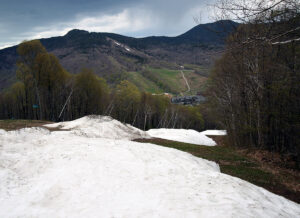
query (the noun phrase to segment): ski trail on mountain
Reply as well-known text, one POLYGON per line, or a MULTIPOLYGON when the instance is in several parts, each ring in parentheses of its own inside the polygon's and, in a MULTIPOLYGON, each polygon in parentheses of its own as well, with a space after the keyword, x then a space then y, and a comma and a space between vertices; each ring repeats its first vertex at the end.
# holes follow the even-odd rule
POLYGON ((190 92, 190 90, 191 90, 188 82, 182 70, 181 69, 181 73, 183 78, 184 79, 187 86, 187 91, 185 92, 190 92))

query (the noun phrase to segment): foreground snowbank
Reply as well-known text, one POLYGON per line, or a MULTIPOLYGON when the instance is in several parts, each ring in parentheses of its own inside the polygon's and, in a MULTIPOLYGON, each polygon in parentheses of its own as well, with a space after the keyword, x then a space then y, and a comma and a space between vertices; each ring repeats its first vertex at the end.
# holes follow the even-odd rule
POLYGON ((203 132, 198 132, 194 130, 178 129, 167 129, 161 128, 163 129, 152 129, 147 131, 148 134, 153 137, 159 138, 176 141, 193 144, 211 146, 215 146, 216 142, 212 139, 206 136, 209 135, 226 135, 226 131, 218 130, 207 130, 203 132))
POLYGON ((220 173, 218 165, 214 163, 177 150, 158 146, 151 144, 145 144, 124 140, 111 139, 108 135, 115 137, 115 132, 123 132, 123 127, 109 130, 99 135, 96 129, 89 129, 98 137, 91 137, 87 134, 74 134, 78 131, 86 131, 80 126, 70 131, 59 131, 53 132, 40 128, 31 128, 8 132, 0 130, 0 217, 132 217, 162 217, 166 218, 197 217, 300 217, 300 209, 299 205, 242 180, 220 173))

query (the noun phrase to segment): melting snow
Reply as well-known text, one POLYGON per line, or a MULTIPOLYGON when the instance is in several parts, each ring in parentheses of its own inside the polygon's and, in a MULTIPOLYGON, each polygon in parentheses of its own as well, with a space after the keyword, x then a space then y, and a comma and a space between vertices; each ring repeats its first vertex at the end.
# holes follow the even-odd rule
POLYGON ((247 182, 221 173, 217 164, 174 149, 154 145, 135 142, 128 140, 138 136, 144 137, 146 133, 128 125, 124 125, 119 122, 106 117, 85 117, 78 120, 51 125, 51 127, 61 128, 69 131, 57 131, 51 132, 42 128, 29 128, 8 132, 0 129, 0 217, 131 217, 162 217, 167 218, 188 217, 300 217, 300 205, 247 182))
POLYGON ((216 142, 210 138, 205 135, 208 135, 204 132, 198 132, 194 130, 178 129, 167 129, 161 128, 163 129, 152 129, 147 131, 148 134, 153 137, 165 139, 182 142, 187 143, 195 144, 199 145, 214 146, 216 145, 216 142))
POLYGON ((122 44, 114 40, 111 39, 107 39, 110 40, 118 46, 119 46, 125 49, 126 51, 131 52, 131 49, 125 45, 122 44))
POLYGON ((203 133, 201 134, 208 135, 226 135, 227 134, 226 130, 207 130, 200 133, 203 133))
POLYGON ((77 135, 81 135, 87 137, 93 137, 115 139, 128 139, 130 140, 140 138, 149 138, 149 135, 145 132, 128 124, 124 124, 120 122, 109 117, 102 116, 98 116, 92 115, 94 116, 87 116, 73 121, 50 124, 45 125, 45 127, 54 128, 59 128, 63 130, 70 130, 73 134, 77 135))
POLYGON ((119 46, 121 45, 121 44, 115 41, 114 42, 115 44, 119 46))

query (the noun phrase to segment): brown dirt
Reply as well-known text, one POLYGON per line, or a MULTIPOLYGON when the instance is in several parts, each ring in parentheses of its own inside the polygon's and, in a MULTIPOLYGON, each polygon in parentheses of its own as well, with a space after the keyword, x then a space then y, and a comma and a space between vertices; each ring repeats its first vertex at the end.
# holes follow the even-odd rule
POLYGON ((53 123, 48 121, 32 120, 0 120, 0 129, 3 129, 7 131, 16 130, 24 128, 36 127, 40 127, 46 124, 48 124, 53 123))
POLYGON ((278 176, 280 179, 283 185, 289 189, 298 192, 300 197, 300 171, 296 169, 295 168, 295 164, 293 159, 287 156, 281 156, 280 154, 267 151, 263 150, 240 150, 239 152, 256 161, 260 163, 261 167, 266 171, 270 172, 274 175, 278 176))
POLYGON ((51 124, 54 123, 49 121, 31 120, 0 120, 0 129, 3 129, 7 131, 18 130, 24 128, 36 127, 40 127, 48 129, 50 131, 70 131, 67 129, 60 129, 60 127, 51 128, 49 127, 44 127, 43 125, 47 124, 51 124))

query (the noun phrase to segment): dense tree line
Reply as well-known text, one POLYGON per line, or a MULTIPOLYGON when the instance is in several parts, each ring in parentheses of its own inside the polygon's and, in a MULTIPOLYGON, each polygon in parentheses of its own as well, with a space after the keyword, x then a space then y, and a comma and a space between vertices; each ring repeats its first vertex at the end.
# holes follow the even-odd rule
POLYGON ((300 158, 300 59, 300 19, 299 2, 295 1, 271 1, 266 6, 264 1, 256 1, 259 3, 250 6, 239 4, 235 1, 231 2, 224 2, 217 7, 228 13, 232 13, 245 23, 238 26, 238 30, 228 38, 226 52, 216 64, 211 76, 211 84, 210 88, 212 107, 223 125, 227 130, 231 142, 237 146, 247 146, 266 149, 284 154, 293 154, 299 164, 300 158))
POLYGON ((86 115, 95 114, 111 116, 123 122, 131 124, 142 129, 157 128, 190 128, 199 130, 203 130, 203 119, 198 107, 194 107, 175 105, 171 104, 168 97, 156 95, 140 91, 135 85, 126 80, 122 80, 116 87, 110 87, 103 78, 99 77, 89 69, 83 69, 79 74, 73 75, 67 72, 60 64, 57 58, 53 55, 48 53, 38 40, 22 42, 18 48, 19 59, 17 63, 17 77, 18 81, 10 87, 11 88, 0 94, 0 119, 33 119, 57 121, 66 120, 72 120, 86 115))

